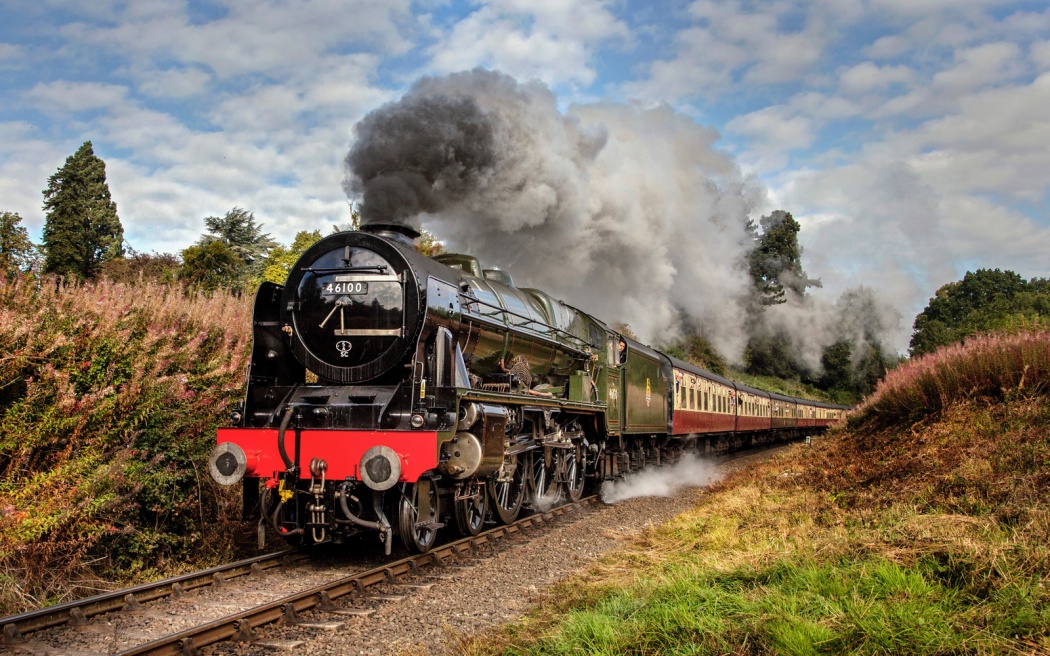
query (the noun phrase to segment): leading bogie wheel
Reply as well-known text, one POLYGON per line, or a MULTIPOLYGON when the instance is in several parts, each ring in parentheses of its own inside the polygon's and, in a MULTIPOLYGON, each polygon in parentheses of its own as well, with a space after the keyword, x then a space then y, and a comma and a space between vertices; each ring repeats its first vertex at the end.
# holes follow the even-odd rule
POLYGON ((430 550, 436 541, 438 530, 441 526, 439 519, 440 515, 439 498, 436 487, 431 480, 421 479, 418 484, 404 484, 398 502, 398 533, 405 548, 412 553, 424 553, 430 550), (429 502, 422 505, 429 506, 429 512, 424 511, 420 517, 420 494, 426 494, 429 502))

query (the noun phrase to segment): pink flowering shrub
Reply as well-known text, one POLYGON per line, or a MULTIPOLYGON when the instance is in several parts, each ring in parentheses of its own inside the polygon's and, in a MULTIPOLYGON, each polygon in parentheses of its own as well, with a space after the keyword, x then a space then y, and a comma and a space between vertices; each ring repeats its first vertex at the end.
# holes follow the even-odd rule
POLYGON ((186 294, 182 287, 147 283, 133 285, 103 281, 78 284, 52 279, 0 279, 0 614, 81 594, 73 580, 99 578, 127 581, 171 570, 173 564, 211 544, 217 553, 231 546, 217 522, 231 512, 229 495, 215 488, 207 474, 205 457, 214 443, 214 431, 243 393, 244 373, 250 351, 250 300, 219 293, 209 296, 186 294))
POLYGON ((1013 334, 987 334, 970 338, 964 342, 943 347, 930 354, 914 358, 888 373, 871 396, 860 405, 851 418, 851 425, 870 423, 881 426, 917 421, 929 415, 940 411, 954 402, 972 398, 1010 399, 1019 395, 1045 395, 1050 389, 1050 331, 1040 330, 1013 334))

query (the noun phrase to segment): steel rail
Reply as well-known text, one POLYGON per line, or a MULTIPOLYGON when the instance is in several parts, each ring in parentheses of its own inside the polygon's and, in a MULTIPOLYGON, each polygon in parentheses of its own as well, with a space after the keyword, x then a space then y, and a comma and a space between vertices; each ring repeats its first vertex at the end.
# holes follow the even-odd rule
POLYGON ((182 656, 197 653, 195 649, 233 638, 246 641, 253 639, 252 630, 284 618, 290 624, 296 624, 298 613, 316 609, 329 610, 333 600, 354 593, 363 594, 365 589, 379 584, 396 582, 397 578, 409 574, 419 574, 421 566, 444 564, 448 560, 457 561, 462 554, 476 551, 485 545, 491 545, 500 539, 515 534, 522 534, 524 529, 533 527, 597 501, 596 495, 521 519, 511 524, 494 528, 477 535, 439 546, 424 554, 413 556, 360 573, 350 575, 274 601, 120 652, 119 656, 158 655, 182 656))
POLYGON ((301 560, 307 557, 293 548, 280 551, 158 581, 44 608, 0 619, 0 624, 3 628, 3 639, 0 644, 17 644, 25 634, 69 623, 77 626, 93 616, 118 610, 137 608, 139 604, 205 586, 219 584, 227 580, 284 565, 291 560, 301 560))

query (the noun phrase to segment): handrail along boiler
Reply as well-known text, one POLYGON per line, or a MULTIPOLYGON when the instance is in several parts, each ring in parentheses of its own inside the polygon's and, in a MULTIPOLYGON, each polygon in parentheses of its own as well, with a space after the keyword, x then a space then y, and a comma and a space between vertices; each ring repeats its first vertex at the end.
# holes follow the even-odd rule
POLYGON ((516 288, 506 272, 482 268, 473 256, 446 254, 427 259, 414 249, 410 227, 375 224, 325 237, 307 250, 294 266, 284 286, 263 282, 254 302, 254 341, 245 399, 230 427, 220 429, 209 463, 210 475, 225 486, 243 481, 245 514, 268 522, 292 545, 340 542, 355 531, 376 531, 389 553, 395 536, 411 551, 426 552, 448 521, 467 536, 477 534, 487 520, 512 523, 524 507, 544 510, 561 498, 580 499, 585 485, 675 458, 685 449, 715 450, 822 431, 841 416, 844 407, 785 397, 738 385, 621 335, 596 318, 535 289, 516 288))

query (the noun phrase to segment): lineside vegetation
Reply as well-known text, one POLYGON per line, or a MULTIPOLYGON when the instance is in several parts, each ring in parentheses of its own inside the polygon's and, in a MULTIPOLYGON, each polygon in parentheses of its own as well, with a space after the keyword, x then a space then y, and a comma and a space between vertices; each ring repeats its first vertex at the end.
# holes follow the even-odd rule
POLYGON ((182 287, 151 283, 125 284, 102 280, 81 283, 22 275, 7 281, 0 276, 0 527, 0 615, 6 615, 221 560, 233 553, 229 528, 239 503, 215 487, 203 466, 214 441, 214 430, 241 392, 249 350, 250 300, 219 292, 209 295, 187 294, 182 287))
POLYGON ((1050 649, 1050 480, 1050 333, 1045 332, 979 337, 900 366, 844 427, 809 446, 804 445, 723 481, 694 510, 637 538, 630 546, 553 590, 530 617, 497 633, 462 643, 470 654, 654 654, 849 653, 854 654, 1043 653, 1050 649))

